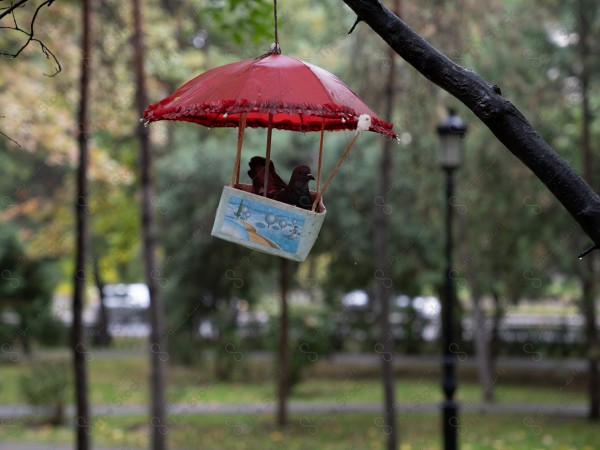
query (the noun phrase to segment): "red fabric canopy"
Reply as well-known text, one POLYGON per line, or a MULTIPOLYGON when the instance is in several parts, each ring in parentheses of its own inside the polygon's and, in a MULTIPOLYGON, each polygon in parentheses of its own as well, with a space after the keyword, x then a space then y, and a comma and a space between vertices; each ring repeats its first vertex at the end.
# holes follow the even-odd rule
POLYGON ((391 124, 384 122, 349 88, 339 78, 320 67, 279 54, 268 54, 258 58, 239 61, 209 70, 186 83, 166 98, 148 107, 143 116, 149 122, 159 120, 177 120, 194 122, 209 127, 238 127, 241 112, 247 113, 246 125, 252 127, 266 127, 271 113, 273 128, 300 131, 321 131, 323 119, 327 130, 355 129, 360 114, 371 115, 371 131, 396 137, 391 124))

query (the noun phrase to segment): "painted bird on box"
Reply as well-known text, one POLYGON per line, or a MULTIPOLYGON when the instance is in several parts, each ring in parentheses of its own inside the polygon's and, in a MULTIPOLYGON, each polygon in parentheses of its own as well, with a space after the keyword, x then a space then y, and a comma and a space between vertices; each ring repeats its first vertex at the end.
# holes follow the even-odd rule
MULTIPOLYGON (((310 180, 315 180, 309 167, 304 165, 298 166, 293 170, 289 183, 287 184, 277 175, 272 160, 269 166, 269 178, 267 186, 267 197, 288 204, 305 209, 310 210, 312 206, 313 198, 309 190, 308 184, 310 180)), ((255 194, 262 195, 264 191, 264 171, 266 159, 258 156, 254 156, 249 163, 250 169, 247 174, 251 177, 255 194)))

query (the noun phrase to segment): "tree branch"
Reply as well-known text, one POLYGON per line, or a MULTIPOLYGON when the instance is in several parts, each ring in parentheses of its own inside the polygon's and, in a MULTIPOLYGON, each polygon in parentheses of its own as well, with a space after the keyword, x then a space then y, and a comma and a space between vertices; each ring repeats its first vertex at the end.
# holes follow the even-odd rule
POLYGON ((495 136, 541 180, 562 204, 596 245, 600 247, 600 197, 591 188, 544 140, 514 105, 502 97, 499 89, 484 80, 474 72, 455 63, 432 46, 378 1, 374 0, 343 0, 347 5, 403 58, 424 76, 462 102, 493 132, 495 136))
POLYGON ((0 20, 7 15, 12 13, 19 7, 25 3, 30 0, 20 0, 20 1, 5 8, 0 8, 1 11, 0 16, 0 20))
POLYGON ((14 52, 12 52, 1 50, 0 55, 11 58, 17 58, 26 47, 32 42, 37 42, 40 46, 41 50, 45 54, 47 59, 52 59, 56 66, 56 72, 50 75, 46 74, 43 75, 51 76, 55 76, 62 70, 61 66, 57 58, 51 50, 40 40, 34 37, 35 32, 34 29, 35 24, 38 14, 42 7, 47 6, 49 7, 55 0, 46 0, 39 4, 35 10, 29 25, 29 30, 24 29, 19 25, 15 15, 15 10, 25 4, 28 0, 21 0, 16 3, 8 7, 0 9, 0 20, 10 14, 12 17, 13 26, 0 26, 0 30, 14 30, 27 36, 26 41, 14 52))

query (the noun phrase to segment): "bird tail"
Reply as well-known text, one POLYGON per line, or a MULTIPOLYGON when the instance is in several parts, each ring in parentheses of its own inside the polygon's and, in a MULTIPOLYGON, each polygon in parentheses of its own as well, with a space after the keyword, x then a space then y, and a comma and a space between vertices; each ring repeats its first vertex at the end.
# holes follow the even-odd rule
MULTIPOLYGON (((247 172, 252 181, 253 187, 255 194, 262 195, 264 191, 264 182, 266 159, 261 156, 253 156, 249 162, 250 169, 247 172)), ((285 188, 287 184, 279 177, 275 171, 274 165, 272 161, 270 161, 269 174, 268 192, 285 188)))

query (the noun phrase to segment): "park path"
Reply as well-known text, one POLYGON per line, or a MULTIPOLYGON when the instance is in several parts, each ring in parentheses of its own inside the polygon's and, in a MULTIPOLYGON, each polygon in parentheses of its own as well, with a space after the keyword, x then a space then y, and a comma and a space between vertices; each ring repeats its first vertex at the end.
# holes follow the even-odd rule
MULTIPOLYGON (((14 442, 0 442, 0 450, 74 450, 74 445, 68 444, 44 443, 36 443, 14 442)), ((94 447, 94 450, 121 450, 123 449, 99 447, 94 447)))
MULTIPOLYGON (((539 404, 497 403, 493 404, 471 403, 460 404, 460 411, 467 413, 481 413, 518 414, 542 416, 577 417, 586 417, 588 407, 584 404, 572 404, 568 405, 554 404, 539 404)), ((229 403, 215 404, 173 404, 168 407, 168 413, 175 415, 206 414, 270 414, 275 412, 277 405, 273 402, 233 404, 229 403)), ((334 414, 361 413, 381 413, 382 403, 349 403, 339 402, 317 403, 290 402, 288 406, 291 413, 317 414, 328 413, 334 414)), ((92 416, 118 416, 143 414, 149 411, 145 405, 101 405, 92 407, 92 416)), ((35 413, 35 409, 20 405, 0 405, 0 418, 6 423, 12 418, 22 417, 35 413)), ((396 410, 401 413, 437 412, 440 407, 440 403, 416 403, 414 404, 396 404, 396 410)), ((74 407, 67 407, 67 415, 74 415, 74 407)))

